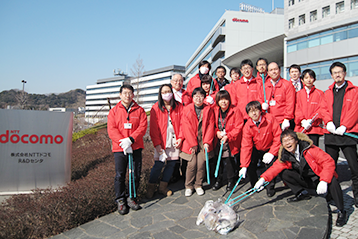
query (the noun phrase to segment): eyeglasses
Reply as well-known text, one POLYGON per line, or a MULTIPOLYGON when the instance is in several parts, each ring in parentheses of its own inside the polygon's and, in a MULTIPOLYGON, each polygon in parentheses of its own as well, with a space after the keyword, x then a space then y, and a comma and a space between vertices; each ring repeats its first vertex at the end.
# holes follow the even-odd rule
POLYGON ((128 96, 130 96, 134 93, 130 92, 122 92, 121 95, 128 96))
POLYGON ((267 64, 259 64, 256 66, 262 67, 263 66, 267 66, 267 64))
POLYGON ((244 67, 240 69, 243 71, 251 70, 253 68, 251 67, 247 66, 249 67, 244 67))
POLYGON ((337 72, 332 72, 332 75, 341 75, 345 73, 343 71, 339 71, 337 72))
POLYGON ((203 98, 206 97, 200 94, 196 95, 194 95, 193 98, 203 98))
POLYGON ((172 80, 173 83, 182 83, 184 81, 180 80, 172 80))

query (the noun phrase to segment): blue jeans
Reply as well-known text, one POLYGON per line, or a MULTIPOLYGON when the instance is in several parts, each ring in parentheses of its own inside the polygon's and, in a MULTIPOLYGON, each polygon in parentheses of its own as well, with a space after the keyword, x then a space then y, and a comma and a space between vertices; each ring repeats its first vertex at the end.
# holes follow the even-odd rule
MULTIPOLYGON (((164 163, 160 161, 155 161, 155 163, 151 170, 150 178, 149 179, 149 183, 157 183, 158 179, 160 176, 164 163)), ((174 167, 177 162, 178 164, 178 160, 168 160, 166 163, 166 165, 163 172, 163 176, 161 181, 168 182, 169 182, 170 179, 174 170, 174 167)))

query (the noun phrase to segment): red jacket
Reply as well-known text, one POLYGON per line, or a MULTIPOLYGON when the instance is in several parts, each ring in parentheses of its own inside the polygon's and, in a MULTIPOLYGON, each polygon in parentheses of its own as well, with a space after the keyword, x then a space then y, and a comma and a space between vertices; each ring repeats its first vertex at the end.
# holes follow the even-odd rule
POLYGON ((262 80, 254 78, 251 81, 247 82, 244 81, 244 77, 241 77, 241 79, 234 83, 233 87, 234 95, 233 97, 236 97, 236 105, 240 110, 245 119, 249 119, 249 117, 247 113, 246 112, 246 106, 249 102, 254 101, 258 101, 262 104, 264 99, 263 95, 263 91, 262 80))
MULTIPOLYGON (((341 114, 340 123, 346 127, 346 132, 358 132, 358 112, 357 108, 358 102, 358 88, 349 81, 345 81, 348 85, 345 92, 343 102, 341 114)), ((325 123, 333 121, 333 101, 334 99, 333 94, 333 90, 335 83, 329 86, 329 89, 325 91, 325 95, 327 104, 327 111, 323 119, 325 123)), ((340 126, 335 126, 338 127, 340 126)))
MULTIPOLYGON (((189 149, 193 147, 198 145, 199 143, 197 139, 198 135, 198 123, 199 121, 195 112, 194 103, 192 103, 184 107, 183 112, 181 123, 181 131, 180 136, 183 140, 181 151, 186 152, 184 153, 190 154, 189 149)), ((203 144, 207 143, 209 146, 209 152, 213 150, 214 133, 214 114, 210 106, 206 106, 204 103, 204 107, 202 110, 203 118, 202 120, 203 144)))
POLYGON ((276 120, 281 124, 284 119, 290 120, 294 118, 295 101, 296 93, 292 83, 282 78, 280 78, 278 83, 273 87, 270 76, 266 78, 265 84, 266 98, 269 105, 268 112, 275 116, 276 120), (274 101, 276 105, 272 105, 269 103, 274 101))
MULTIPOLYGON (((199 75, 200 74, 196 74, 195 76, 190 79, 187 85, 186 90, 190 96, 192 96, 191 95, 195 88, 200 87, 201 87, 201 81, 199 75)), ((216 81, 213 78, 214 86, 213 92, 215 92, 219 91, 219 87, 216 81)))
MULTIPOLYGON (((337 173, 335 171, 335 163, 331 156, 319 148, 312 144, 311 140, 310 146, 303 151, 303 155, 311 169, 320 179, 320 181, 324 181, 330 183, 333 177, 333 176, 338 177, 337 173)), ((281 172, 285 169, 292 169, 292 163, 289 161, 282 161, 282 154, 284 150, 281 147, 278 160, 275 161, 272 166, 263 173, 260 177, 264 178, 266 181, 270 181, 274 178, 281 172)), ((301 133, 298 133, 299 139, 300 138, 299 134, 301 133)))
MULTIPOLYGON (((243 125, 243 117, 239 109, 231 104, 225 119, 226 123, 225 130, 227 134, 228 139, 229 147, 231 151, 232 155, 239 153, 241 144, 242 133, 243 125)), ((216 106, 214 109, 215 117, 215 136, 219 130, 218 122, 220 117, 220 111, 221 111, 220 107, 216 106)))
POLYGON ((313 86, 310 91, 308 99, 305 87, 296 93, 295 119, 295 132, 302 132, 304 128, 301 125, 301 121, 305 119, 307 120, 311 119, 318 113, 315 120, 312 124, 312 126, 304 133, 309 134, 316 134, 323 135, 323 129, 319 126, 322 122, 323 115, 326 111, 326 102, 325 97, 323 91, 317 89, 313 86))
MULTIPOLYGON (((153 106, 151 110, 150 117, 150 134, 152 141, 154 147, 160 144, 162 149, 165 149, 167 133, 168 121, 168 112, 165 108, 163 112, 159 109, 158 102, 153 105, 153 106)), ((179 139, 180 129, 180 122, 182 117, 182 113, 183 107, 180 103, 177 103, 175 108, 173 111, 171 108, 169 115, 174 128, 174 132, 176 136, 177 139, 179 139)))
MULTIPOLYGON (((261 80, 262 83, 262 78, 260 73, 258 71, 257 74, 256 78, 261 80)), ((267 73, 266 72, 265 83, 267 79, 269 77, 267 73)))
POLYGON ((241 150, 240 159, 241 167, 248 167, 251 161, 251 157, 253 148, 255 146, 257 150, 264 151, 269 150, 268 152, 276 156, 277 156, 281 143, 280 142, 281 129, 278 123, 274 117, 270 114, 262 113, 262 118, 258 128, 251 119, 247 121, 243 129, 243 134, 241 146, 241 150))
POLYGON ((229 92, 228 93, 230 94, 231 101, 231 104, 235 106, 237 105, 237 99, 235 91, 235 83, 237 82, 231 82, 231 83, 225 86, 224 87, 225 90, 229 92))
POLYGON ((214 92, 210 95, 214 100, 214 102, 215 103, 211 104, 207 102, 207 98, 206 98, 208 95, 208 93, 204 100, 204 104, 205 104, 211 107, 211 108, 215 108, 217 105, 216 104, 216 100, 215 102, 217 92, 218 91, 214 92))
POLYGON ((145 135, 147 128, 147 117, 145 112, 143 108, 139 106, 136 102, 132 101, 133 104, 128 114, 127 111, 120 101, 115 107, 111 109, 108 115, 107 128, 108 134, 112 142, 112 152, 123 152, 123 148, 119 146, 119 140, 126 138, 131 136, 135 142, 131 146, 133 150, 144 148, 143 137, 145 135), (125 123, 132 123, 131 129, 125 129, 124 126, 125 123), (126 119, 129 118, 129 120, 126 119))

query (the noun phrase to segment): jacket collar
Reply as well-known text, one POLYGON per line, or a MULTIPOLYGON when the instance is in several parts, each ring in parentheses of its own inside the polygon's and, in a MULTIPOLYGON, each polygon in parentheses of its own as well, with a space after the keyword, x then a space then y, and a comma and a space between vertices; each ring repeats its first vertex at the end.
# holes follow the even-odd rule
MULTIPOLYGON (((305 134, 303 133, 297 132, 298 140, 299 147, 301 154, 313 145, 313 141, 305 134)), ((292 154, 285 150, 281 144, 278 154, 278 160, 281 162, 288 161, 288 159, 292 154)))

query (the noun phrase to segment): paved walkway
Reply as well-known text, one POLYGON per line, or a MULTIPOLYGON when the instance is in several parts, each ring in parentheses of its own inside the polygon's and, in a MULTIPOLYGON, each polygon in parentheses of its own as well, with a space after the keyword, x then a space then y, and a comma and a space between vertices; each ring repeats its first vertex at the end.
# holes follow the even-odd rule
MULTIPOLYGON (((246 199, 235 208, 241 218, 236 229, 225 236, 220 235, 212 231, 208 231, 204 225, 197 226, 195 222, 198 214, 206 201, 211 199, 215 200, 222 196, 225 192, 224 187, 215 192, 208 188, 204 196, 199 196, 194 193, 191 197, 184 197, 183 181, 179 182, 170 186, 175 189, 174 195, 170 197, 164 198, 158 195, 152 200, 142 203, 143 209, 138 211, 132 211, 127 215, 123 216, 116 212, 110 214, 83 225, 54 237, 54 239, 71 238, 163 238, 222 238, 226 237, 231 238, 273 238, 277 239, 282 238, 324 238, 329 229, 328 225, 329 215, 326 202, 322 197, 314 197, 310 200, 291 204, 287 203, 286 198, 292 194, 281 182, 276 185, 277 193, 273 198, 267 198, 265 190, 246 199)), ((239 190, 233 195, 238 195, 250 188, 247 183, 246 185, 239 185, 239 190)))

